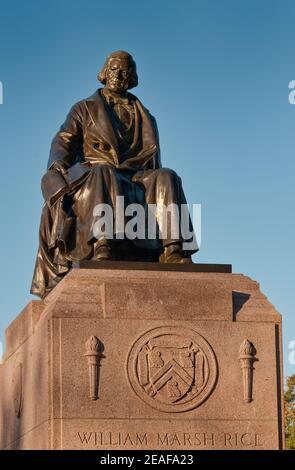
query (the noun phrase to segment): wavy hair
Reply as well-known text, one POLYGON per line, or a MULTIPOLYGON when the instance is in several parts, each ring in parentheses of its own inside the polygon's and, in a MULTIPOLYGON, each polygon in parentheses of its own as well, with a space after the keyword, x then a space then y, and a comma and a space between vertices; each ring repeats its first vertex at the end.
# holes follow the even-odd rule
POLYGON ((107 58, 102 68, 97 77, 100 82, 104 84, 106 83, 106 75, 108 66, 111 59, 119 59, 128 60, 130 75, 130 77, 128 83, 128 89, 135 88, 138 84, 138 76, 136 70, 136 64, 133 58, 128 52, 119 50, 121 51, 116 51, 110 54, 107 58))

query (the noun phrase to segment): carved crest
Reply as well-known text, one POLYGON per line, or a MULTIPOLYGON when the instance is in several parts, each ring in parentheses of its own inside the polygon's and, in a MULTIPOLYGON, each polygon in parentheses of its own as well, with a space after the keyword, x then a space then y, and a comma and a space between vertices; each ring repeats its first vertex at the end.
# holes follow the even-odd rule
POLYGON ((214 354, 208 343, 197 333, 187 328, 169 327, 160 327, 146 334, 135 343, 130 353, 127 367, 129 379, 133 388, 137 394, 152 406, 164 411, 184 411, 199 405, 211 391, 215 383, 217 374, 217 367, 214 354))

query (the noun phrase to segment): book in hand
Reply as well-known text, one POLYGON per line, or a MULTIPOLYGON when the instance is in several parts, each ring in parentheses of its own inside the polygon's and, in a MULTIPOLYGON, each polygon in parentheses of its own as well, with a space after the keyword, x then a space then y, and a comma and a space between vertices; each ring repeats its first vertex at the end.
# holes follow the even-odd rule
POLYGON ((41 187, 43 196, 46 202, 51 206, 62 196, 76 188, 80 183, 84 180, 91 170, 91 168, 80 162, 77 162, 65 172, 63 174, 60 170, 53 168, 50 169, 46 172, 41 181, 41 187))

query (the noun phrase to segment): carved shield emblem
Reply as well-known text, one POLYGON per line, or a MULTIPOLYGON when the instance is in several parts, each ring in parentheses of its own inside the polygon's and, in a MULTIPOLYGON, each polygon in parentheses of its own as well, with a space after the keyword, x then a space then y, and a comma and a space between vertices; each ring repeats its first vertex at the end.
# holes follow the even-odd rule
POLYGON ((130 383, 137 395, 152 406, 163 411, 185 411, 200 405, 209 394, 214 386, 217 375, 217 366, 215 357, 211 348, 204 338, 194 331, 184 327, 167 326, 154 329, 137 340, 131 349, 128 359, 127 370, 130 383))

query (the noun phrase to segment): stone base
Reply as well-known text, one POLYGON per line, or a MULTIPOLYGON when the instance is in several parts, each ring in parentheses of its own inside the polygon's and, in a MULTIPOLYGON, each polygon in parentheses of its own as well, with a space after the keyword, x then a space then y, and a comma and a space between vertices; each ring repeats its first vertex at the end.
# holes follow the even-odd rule
POLYGON ((2 449, 220 449, 283 449, 281 317, 259 289, 258 283, 242 275, 225 272, 163 271, 135 269, 85 269, 72 270, 44 301, 31 301, 6 331, 6 353, 0 370, 1 402, 0 444, 2 449))

